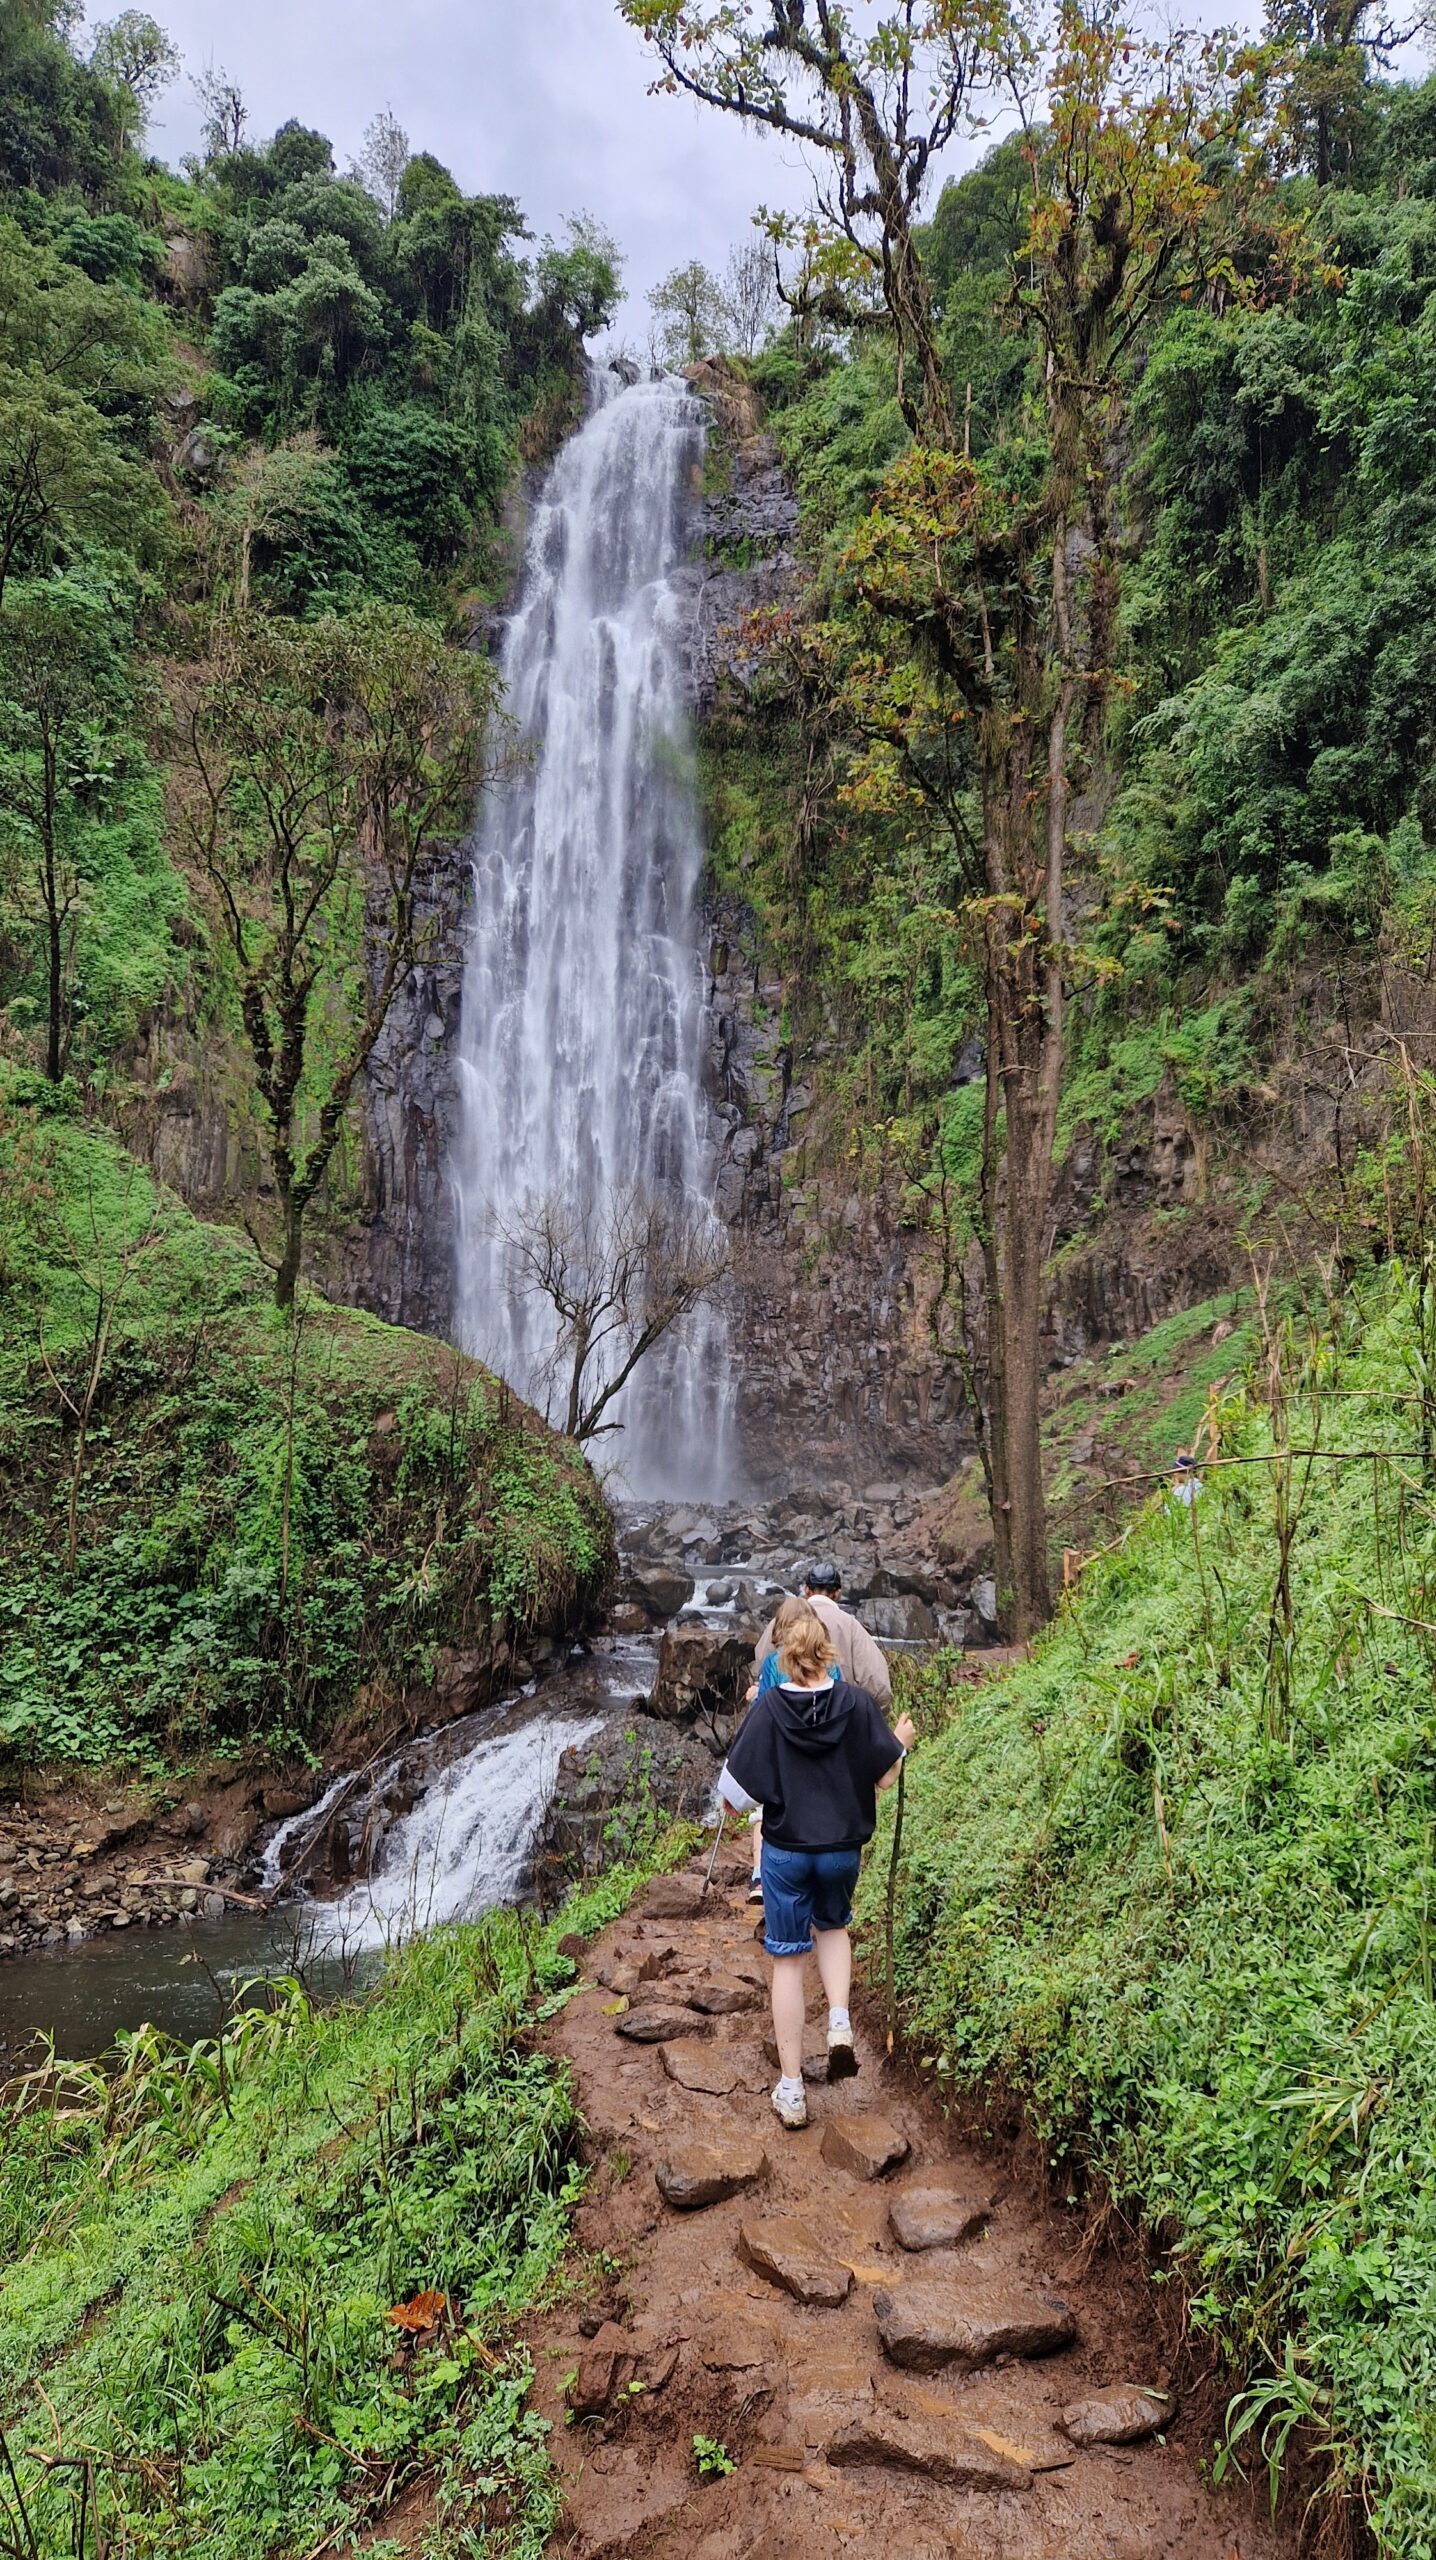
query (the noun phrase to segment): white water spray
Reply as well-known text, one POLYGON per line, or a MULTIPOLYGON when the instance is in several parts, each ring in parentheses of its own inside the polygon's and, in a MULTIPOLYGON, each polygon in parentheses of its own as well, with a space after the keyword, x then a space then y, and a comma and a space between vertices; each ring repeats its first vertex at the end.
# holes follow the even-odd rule
MULTIPOLYGON (((556 1327, 549 1304, 523 1291, 506 1240, 541 1206, 586 1213, 634 1193, 662 1196, 711 1216, 711 1141, 699 1074, 702 994, 694 927, 703 852, 692 782, 683 646, 693 610, 692 583, 680 577, 704 446, 703 407, 674 379, 622 389, 613 373, 594 374, 592 414, 555 463, 528 527, 522 599, 502 649, 507 704, 531 756, 489 799, 476 840, 474 917, 463 992, 461 1133, 452 1170, 459 1232, 457 1320, 462 1343, 545 1409, 556 1327)), ((652 1354, 624 1394, 619 1462, 635 1491, 718 1494, 729 1469, 726 1331, 714 1310, 701 1310, 652 1354)))

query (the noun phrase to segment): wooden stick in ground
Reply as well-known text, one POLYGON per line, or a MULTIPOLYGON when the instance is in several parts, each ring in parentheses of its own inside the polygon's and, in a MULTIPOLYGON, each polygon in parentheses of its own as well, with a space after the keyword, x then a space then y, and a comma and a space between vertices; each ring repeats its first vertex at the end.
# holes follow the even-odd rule
POLYGON ((711 1884, 716 1866, 717 1857, 722 1843, 726 1821, 726 1804, 720 1811, 720 1818, 713 1849, 704 1881, 701 1898, 706 1896, 711 1884))
POLYGON ((904 1824, 906 1758, 905 1754, 899 1768, 893 1841, 886 1890, 886 1960, 888 2020, 887 2051, 891 2054, 894 2048, 896 2023, 894 1937, 896 1885, 904 1824))

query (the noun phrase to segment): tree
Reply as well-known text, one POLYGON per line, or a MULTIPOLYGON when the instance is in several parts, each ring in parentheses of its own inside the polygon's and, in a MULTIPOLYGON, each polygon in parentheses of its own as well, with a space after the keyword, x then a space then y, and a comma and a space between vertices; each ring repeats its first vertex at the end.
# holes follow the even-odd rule
POLYGON ((902 0, 877 14, 839 1, 771 0, 755 11, 711 11, 676 0, 619 0, 665 66, 660 83, 804 143, 823 171, 807 237, 818 281, 802 298, 865 325, 864 287, 877 280, 896 349, 898 398, 913 438, 850 549, 847 571, 860 631, 835 636, 833 675, 865 751, 856 785, 887 806, 935 812, 949 829, 966 917, 980 932, 987 1024, 987 1104, 977 1225, 984 1271, 988 1470, 1000 1588, 1009 1625, 1025 1636, 1051 1612, 1039 1419, 1043 1282, 1070 953, 1066 871, 1074 775, 1098 750, 1116 640, 1119 560, 1110 489, 1129 367, 1142 332, 1173 299, 1200 289, 1221 262, 1219 168, 1239 168, 1256 110, 1245 59, 1193 41, 1160 46, 1134 39, 1105 0, 1061 0, 1044 43, 1007 11, 979 11, 966 0, 902 0), (927 176, 974 98, 1001 87, 1018 108, 1027 163, 1025 238, 1012 272, 1008 315, 1030 344, 1033 394, 1012 445, 975 460, 957 420, 916 227, 927 176))
POLYGON ((150 388, 150 328, 141 303, 121 287, 95 284, 51 252, 34 250, 11 224, 0 223, 0 602, 10 575, 39 572, 85 541, 97 539, 118 550, 143 551, 160 517, 154 476, 119 452, 117 428, 99 403, 145 393, 150 388))
POLYGON ((544 240, 534 269, 540 303, 583 341, 608 325, 622 293, 622 262, 615 242, 592 218, 580 213, 567 221, 568 246, 562 247, 550 237, 544 240))
POLYGON ((651 344, 653 363, 675 373, 723 347, 729 335, 730 315, 719 283, 701 262, 692 261, 673 270, 647 297, 653 321, 651 344))
POLYGON ((356 171, 363 184, 383 208, 386 221, 393 223, 399 208, 403 178, 412 156, 408 135, 387 107, 366 126, 356 171))
POLYGON ((536 1201, 521 1218, 499 1229, 510 1251, 518 1285, 526 1294, 546 1300, 558 1323, 548 1370, 549 1383, 563 1398, 563 1419, 549 1415, 568 1437, 580 1443, 623 1426, 609 1411, 644 1358, 684 1317, 717 1291, 729 1268, 727 1238, 708 1212, 629 1188, 604 1201, 536 1201))
POLYGON ((14 585, 0 612, 0 835, 14 866, 21 913, 42 928, 45 948, 46 1018, 45 1073, 58 1086, 65 1072, 69 1034, 67 992, 76 928, 85 892, 86 737, 113 697, 116 640, 106 600, 64 578, 14 585))
POLYGON ((177 790, 179 819, 211 894, 211 914, 237 968, 240 1011, 267 1136, 282 1228, 275 1280, 276 1304, 292 1308, 300 1272, 305 1216, 326 1172, 354 1090, 403 986, 434 945, 425 902, 428 867, 442 833, 469 822, 473 793, 505 757, 504 725, 496 718, 497 678, 485 659, 448 647, 431 627, 399 608, 373 607, 300 625, 248 615, 218 629, 212 661, 184 712, 177 790))
POLYGON ((210 62, 191 84, 203 115, 202 138, 206 162, 211 162, 237 154, 240 150, 249 121, 248 110, 239 87, 224 70, 210 62))
POLYGON ((762 237, 736 245, 729 255, 722 291, 730 346, 736 353, 750 360, 757 357, 769 338, 780 306, 776 253, 772 243, 762 237))
POLYGON ((1418 6, 1393 21, 1370 0, 1266 0, 1265 32, 1289 63, 1282 118, 1290 165, 1310 168, 1323 187, 1339 175, 1348 180, 1369 96, 1372 67, 1389 70, 1423 23, 1418 6))
POLYGON ((133 142, 142 137, 157 99, 178 76, 182 58, 168 36, 151 16, 130 8, 98 28, 90 56, 90 68, 118 95, 122 106, 124 142, 133 142))

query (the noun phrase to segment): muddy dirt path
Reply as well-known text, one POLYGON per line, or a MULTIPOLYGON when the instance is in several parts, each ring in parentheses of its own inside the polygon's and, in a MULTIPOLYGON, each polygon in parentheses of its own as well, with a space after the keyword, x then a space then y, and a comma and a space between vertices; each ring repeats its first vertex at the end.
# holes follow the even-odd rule
MULTIPOLYGON (((1295 2547, 1269 2531, 1244 2491, 1208 2492, 1199 2469, 1208 2444, 1196 2421, 1143 2393, 1166 2382, 1140 2273, 1105 2262, 1084 2270, 1079 2217, 1048 2209, 998 2150, 961 2146, 932 2105, 859 2032, 860 2076, 839 2086, 811 2085, 809 2129, 787 2134, 771 2113, 764 1964, 743 1892, 747 1865, 730 1860, 697 1912, 698 1871, 662 1882, 582 1956, 585 1987, 546 2031, 550 2050, 570 2057, 599 2165, 576 2235, 600 2259, 591 2296, 530 2327, 537 2393, 566 2490, 566 2521, 553 2550, 576 2560, 810 2560, 850 2550, 914 2560, 1285 2560, 1295 2547), (737 2470, 705 2483, 696 2474, 694 2436, 725 2448, 737 2470)), ((816 1977, 808 2031, 815 2075, 826 2071, 816 1977)))

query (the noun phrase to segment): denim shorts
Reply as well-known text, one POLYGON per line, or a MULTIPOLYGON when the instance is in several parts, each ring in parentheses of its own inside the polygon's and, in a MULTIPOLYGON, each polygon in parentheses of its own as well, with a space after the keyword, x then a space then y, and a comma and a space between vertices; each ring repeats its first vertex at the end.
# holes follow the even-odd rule
POLYGON ((764 1839, 761 1864, 766 1952, 773 1957, 803 1956, 812 1950, 812 1930, 828 1931, 846 1928, 851 1920, 853 1894, 860 1872, 861 1852, 856 1847, 803 1852, 774 1845, 764 1839))

